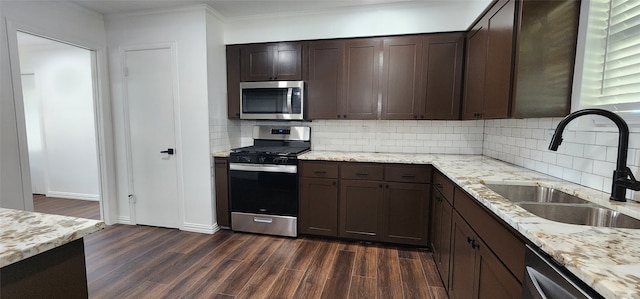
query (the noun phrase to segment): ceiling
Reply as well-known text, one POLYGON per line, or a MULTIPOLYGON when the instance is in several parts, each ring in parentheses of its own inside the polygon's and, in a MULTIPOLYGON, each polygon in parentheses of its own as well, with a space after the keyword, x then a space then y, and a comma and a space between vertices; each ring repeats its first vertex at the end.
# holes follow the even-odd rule
POLYGON ((165 9, 198 4, 206 4, 215 10, 222 16, 230 19, 264 15, 281 14, 291 14, 314 11, 327 11, 354 7, 399 6, 410 4, 430 2, 473 1, 485 1, 483 0, 343 0, 339 1, 305 0, 282 0, 278 1, 266 0, 127 0, 72 0, 71 2, 75 3, 87 9, 106 15, 157 9, 165 9))

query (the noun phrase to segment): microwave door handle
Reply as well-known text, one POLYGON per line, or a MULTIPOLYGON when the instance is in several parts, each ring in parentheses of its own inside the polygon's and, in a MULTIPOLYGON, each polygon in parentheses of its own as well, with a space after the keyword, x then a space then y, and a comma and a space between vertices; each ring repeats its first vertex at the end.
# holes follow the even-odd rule
POLYGON ((287 97, 287 112, 288 114, 292 114, 292 104, 293 88, 288 88, 287 97))

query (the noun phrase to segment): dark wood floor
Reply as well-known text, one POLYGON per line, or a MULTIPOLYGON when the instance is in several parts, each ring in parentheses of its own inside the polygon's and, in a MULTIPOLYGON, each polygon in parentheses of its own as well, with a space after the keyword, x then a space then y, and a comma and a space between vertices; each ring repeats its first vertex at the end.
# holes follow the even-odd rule
POLYGON ((100 207, 98 201, 93 201, 47 197, 43 195, 35 194, 33 195, 34 203, 34 211, 44 213, 92 219, 100 220, 100 207))
MULTIPOLYGON (((289 238, 220 231, 213 235, 194 233, 171 229, 144 226, 114 225, 84 238, 89 294, 90 298, 333 298, 448 298, 437 273, 431 253, 411 248, 304 237, 289 238)), ((99 219, 99 209, 97 202, 49 198, 34 198, 35 210, 41 212, 99 219)))
POLYGON ((437 274, 431 253, 410 248, 301 237, 297 239, 221 231, 213 235, 193 233, 170 229, 141 226, 113 225, 102 231, 90 235, 85 238, 88 282, 90 298, 361 298, 448 298, 437 274))

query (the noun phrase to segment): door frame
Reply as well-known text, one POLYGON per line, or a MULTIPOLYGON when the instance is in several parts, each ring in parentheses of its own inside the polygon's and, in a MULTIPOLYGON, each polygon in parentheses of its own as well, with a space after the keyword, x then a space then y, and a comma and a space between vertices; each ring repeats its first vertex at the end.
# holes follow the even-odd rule
POLYGON ((91 50, 94 116, 95 122, 96 148, 98 160, 100 208, 101 219, 107 224, 115 224, 117 204, 115 200, 116 188, 115 156, 113 130, 113 124, 109 91, 108 67, 107 58, 108 54, 106 44, 98 44, 52 28, 45 28, 33 26, 15 21, 7 16, 6 21, 7 36, 9 51, 9 60, 11 71, 14 107, 16 118, 18 144, 24 209, 30 211, 34 210, 31 182, 25 119, 22 86, 18 48, 17 32, 27 33, 81 48, 91 50))
MULTIPOLYGON (((176 172, 178 203, 178 217, 179 229, 184 229, 184 184, 182 152, 182 146, 180 114, 180 107, 177 54, 177 42, 163 42, 161 43, 146 43, 123 46, 119 47, 120 65, 121 66, 118 72, 122 79, 123 85, 122 92, 124 124, 124 131, 126 155, 128 194, 135 194, 133 178, 133 167, 131 143, 131 133, 129 109, 128 86, 128 81, 125 75, 126 61, 126 52, 133 51, 137 51, 167 49, 171 51, 171 68, 174 124, 174 132, 176 153, 174 155, 176 162, 176 172)), ((135 199, 135 195, 128 199, 130 214, 130 224, 137 225, 135 199)))

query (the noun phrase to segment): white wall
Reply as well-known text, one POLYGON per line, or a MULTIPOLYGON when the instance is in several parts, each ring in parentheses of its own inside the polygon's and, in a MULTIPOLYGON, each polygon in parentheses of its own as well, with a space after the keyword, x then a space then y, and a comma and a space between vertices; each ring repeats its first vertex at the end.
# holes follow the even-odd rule
MULTIPOLYGON (((24 121, 14 118, 22 112, 22 96, 17 48, 16 29, 54 38, 96 50, 98 63, 97 74, 99 79, 98 90, 98 116, 100 149, 102 158, 100 168, 103 173, 101 180, 103 198, 109 199, 115 188, 115 173, 113 167, 113 152, 107 148, 113 144, 111 128, 111 116, 105 54, 106 46, 106 34, 103 20, 101 16, 62 2, 38 1, 4 1, 0 2, 0 124, 0 196, 0 206, 12 208, 32 210, 33 206, 31 192, 25 128, 24 121)), ((105 221, 109 222, 113 206, 106 199, 103 203, 105 210, 105 221)))
POLYGON ((490 0, 451 0, 447 1, 425 1, 409 3, 405 5, 345 8, 331 11, 320 11, 284 16, 272 16, 241 18, 227 19, 225 33, 225 44, 232 44, 277 41, 353 37, 453 31, 464 31, 479 15, 490 2, 490 0))
POLYGON ((20 72, 34 74, 38 98, 41 108, 41 113, 36 121, 42 120, 43 153, 46 174, 45 195, 50 196, 68 198, 98 200, 100 192, 95 127, 92 80, 91 54, 88 50, 59 43, 53 46, 20 46, 20 72))
POLYGON ((124 14, 107 17, 106 25, 110 51, 109 55, 114 106, 114 118, 117 148, 118 190, 118 209, 119 221, 126 223, 130 221, 131 213, 128 202, 128 182, 124 123, 122 59, 120 49, 132 46, 142 46, 157 43, 175 43, 177 48, 178 92, 179 106, 174 108, 180 112, 176 124, 179 129, 179 136, 177 150, 181 159, 182 169, 178 169, 182 176, 183 190, 179 190, 184 198, 181 229, 193 231, 212 232, 216 229, 214 220, 211 180, 209 140, 209 100, 208 85, 206 7, 200 6, 175 10, 150 12, 142 14, 124 14))

